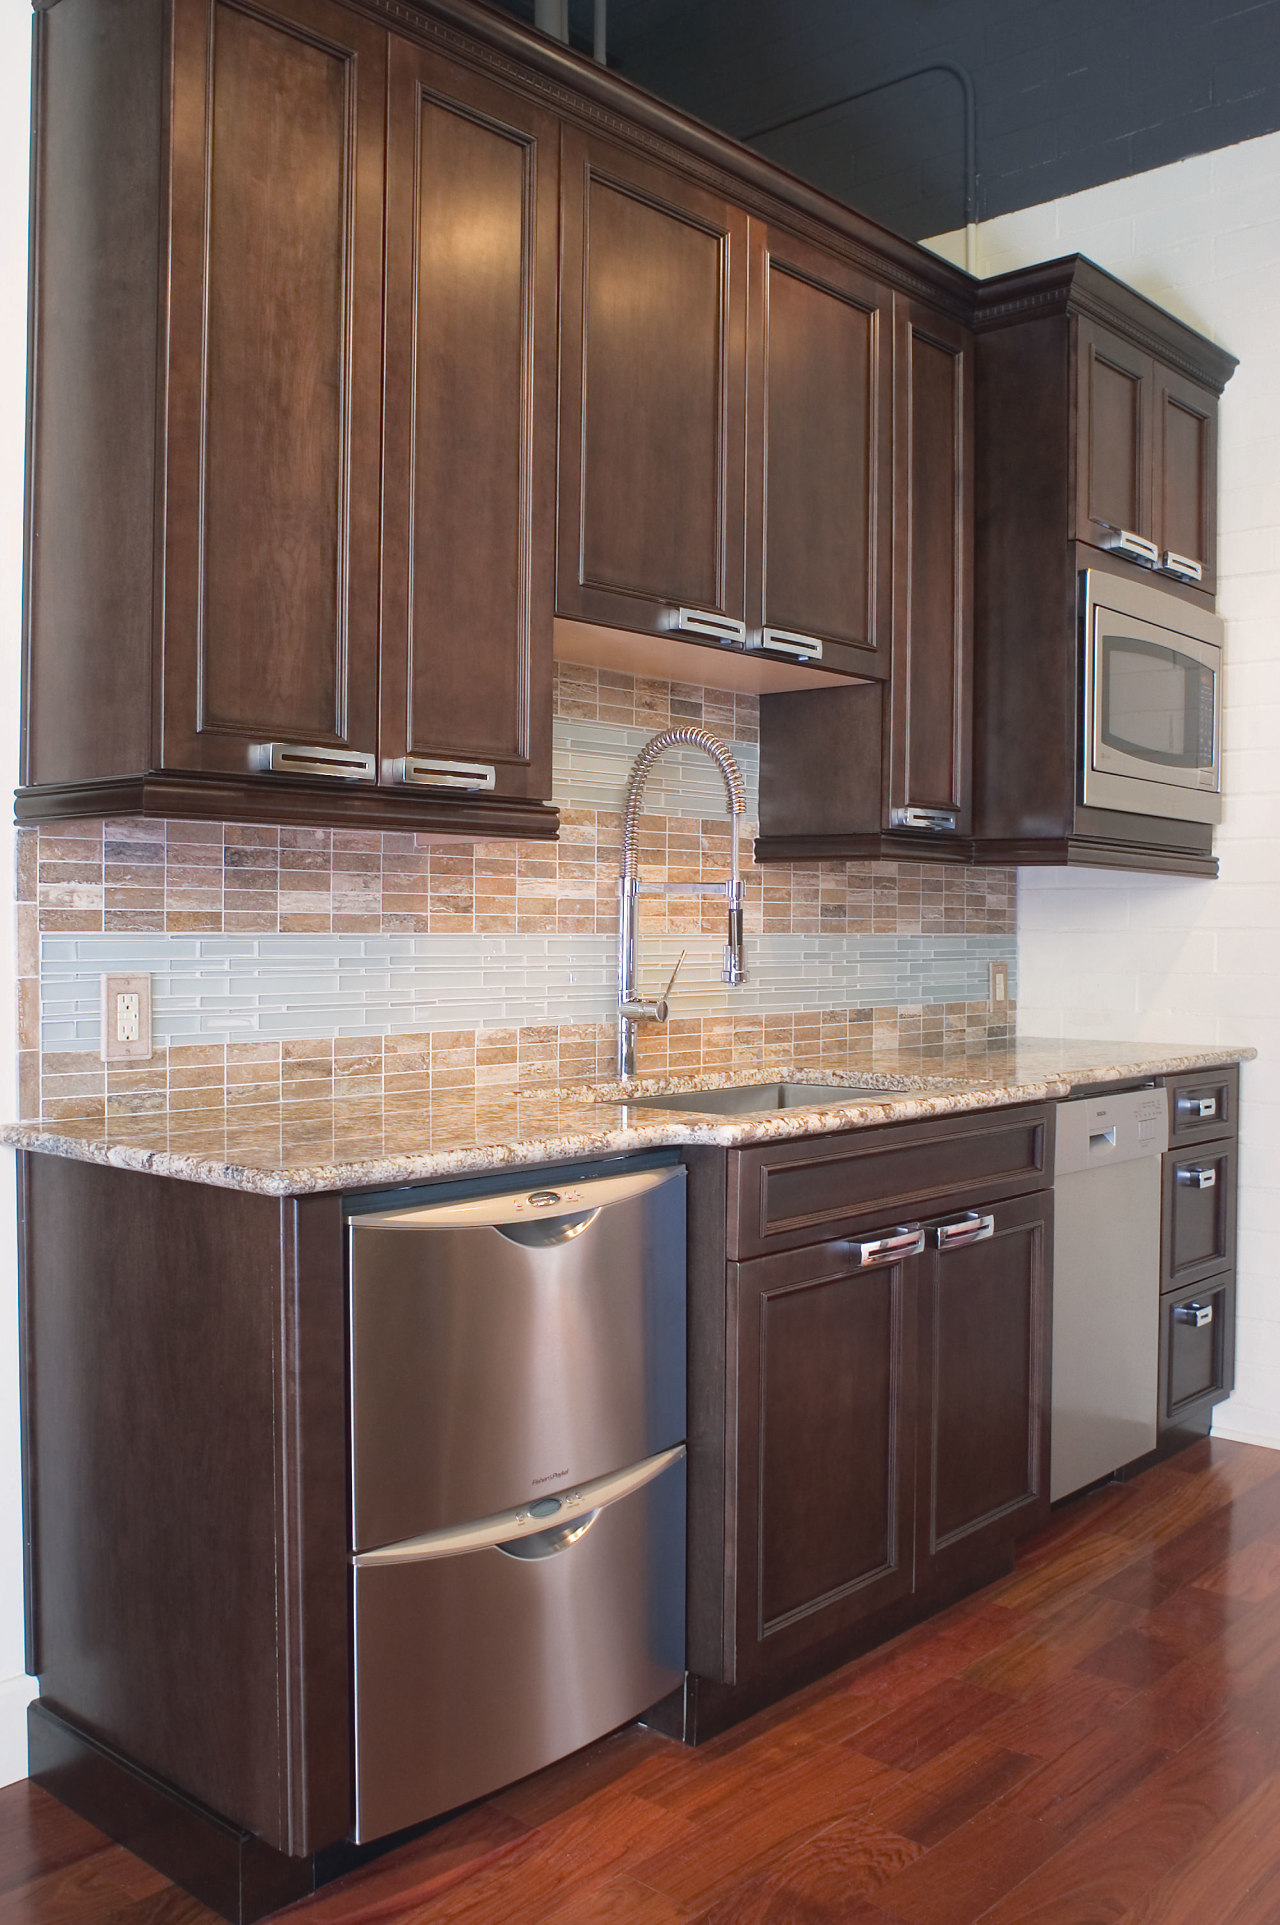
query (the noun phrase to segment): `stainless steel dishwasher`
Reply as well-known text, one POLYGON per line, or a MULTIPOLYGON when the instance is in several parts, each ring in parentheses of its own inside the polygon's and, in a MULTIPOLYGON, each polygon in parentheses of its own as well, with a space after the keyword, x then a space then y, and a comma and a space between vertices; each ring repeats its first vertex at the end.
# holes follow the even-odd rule
POLYGON ((684 1169, 671 1166, 620 1170, 348 1218, 356 1840, 377 1838, 497 1789, 635 1717, 682 1682, 684 1659, 685 1521, 685 1286, 684 1169))
POLYGON ((1150 1088, 1064 1102, 1057 1110, 1055 1163, 1052 1408, 1050 1497, 1054 1502, 1147 1453, 1156 1445, 1159 1361, 1161 1156, 1168 1146, 1167 1098, 1164 1090, 1150 1088))

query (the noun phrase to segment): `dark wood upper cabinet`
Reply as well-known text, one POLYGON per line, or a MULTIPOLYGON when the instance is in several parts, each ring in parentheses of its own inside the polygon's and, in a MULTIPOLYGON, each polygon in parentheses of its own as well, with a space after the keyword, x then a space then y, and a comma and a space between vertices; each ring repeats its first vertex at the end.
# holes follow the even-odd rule
POLYGON ((891 675, 887 687, 868 685, 769 694, 761 702, 761 833, 755 849, 758 862, 895 855, 964 861, 969 858, 972 682, 973 525, 973 349, 969 331, 938 311, 898 293, 893 306, 891 675))
POLYGON ((1075 322, 1079 419, 1077 456, 1078 496, 1075 538, 1107 549, 1117 530, 1128 530, 1153 543, 1161 557, 1169 553, 1201 565, 1200 587, 1211 594, 1216 587, 1216 442, 1218 391, 1139 347, 1115 331, 1081 315, 1075 322))
POLYGON ((1225 351, 1079 255, 984 281, 975 318, 977 366, 974 850, 976 860, 1120 867, 1202 875, 1216 875, 1211 826, 1082 805, 1080 795, 1079 575, 1084 569, 1160 583, 1170 599, 1204 610, 1215 584, 1216 422, 1218 398, 1236 363, 1225 351), (1121 530, 1203 566, 1198 587, 1149 571, 1111 547, 1121 530))
POLYGON ((383 656, 381 753, 385 782, 450 774, 449 763, 492 770, 497 794, 541 799, 550 793, 559 126, 552 115, 498 85, 405 41, 392 39, 389 101, 383 656))
POLYGON ((1111 531, 1125 529, 1152 539, 1153 434, 1155 417, 1154 368, 1151 358, 1113 332, 1083 317, 1077 324, 1079 446, 1077 451, 1078 503, 1075 532, 1078 539, 1103 547, 1111 531))
POLYGON ((29 526, 26 751, 19 820, 120 812, 550 836, 550 709, 559 125, 553 114, 335 0, 118 0, 96 11, 78 0, 37 16, 35 362, 29 526))
POLYGON ((277 0, 253 13, 222 0, 208 6, 179 2, 173 13, 173 108, 165 489, 162 767, 247 775, 262 747, 277 741, 366 754, 370 783, 376 777, 383 199, 387 37, 378 27, 328 0, 277 0))
POLYGON ((751 223, 750 394, 748 417, 747 621, 750 634, 767 636, 786 649, 819 643, 823 666, 881 678, 888 673, 892 603, 892 410, 893 324, 891 291, 845 260, 789 234, 751 223))
POLYGON ((659 634, 672 630, 682 606, 734 624, 744 621, 743 526, 746 350, 747 218, 743 211, 684 177, 603 140, 567 127, 563 139, 563 206, 558 613, 587 621, 659 634))

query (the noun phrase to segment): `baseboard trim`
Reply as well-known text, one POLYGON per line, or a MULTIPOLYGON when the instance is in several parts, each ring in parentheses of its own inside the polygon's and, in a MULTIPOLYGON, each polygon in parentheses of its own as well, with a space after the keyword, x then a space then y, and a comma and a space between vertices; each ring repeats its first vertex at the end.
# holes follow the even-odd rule
POLYGON ((1213 1438, 1242 1443, 1273 1450, 1280 1451, 1280 1430, 1254 1430, 1238 1425, 1220 1423, 1215 1416, 1211 1434, 1213 1438))
POLYGON ((312 1892, 316 1881, 312 1858, 289 1858, 127 1760, 37 1700, 28 1706, 29 1774, 33 1781, 235 1925, 248 1925, 312 1892))

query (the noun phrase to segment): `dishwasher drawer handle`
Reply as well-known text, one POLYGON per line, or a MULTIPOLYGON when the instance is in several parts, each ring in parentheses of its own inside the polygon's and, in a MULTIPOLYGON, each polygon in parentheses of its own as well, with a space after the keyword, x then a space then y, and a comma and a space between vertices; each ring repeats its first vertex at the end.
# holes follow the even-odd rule
POLYGON ((846 1248, 855 1267, 871 1267, 895 1262, 921 1253, 925 1246, 925 1232, 920 1224, 898 1226, 886 1235, 872 1239, 847 1241, 846 1248))
POLYGON ((1213 1321, 1213 1304, 1203 1304, 1192 1302, 1174 1308, 1174 1321, 1192 1326, 1198 1329, 1211 1325, 1213 1321))
POLYGON ((1217 1171, 1214 1166, 1200 1165, 1180 1168, 1176 1171, 1176 1180, 1178 1184, 1200 1190, 1215 1188, 1217 1181, 1217 1171))
POLYGON ((994 1235, 995 1225, 994 1215, 970 1211, 957 1218, 936 1225, 936 1243, 939 1250, 962 1248, 990 1238, 994 1235))

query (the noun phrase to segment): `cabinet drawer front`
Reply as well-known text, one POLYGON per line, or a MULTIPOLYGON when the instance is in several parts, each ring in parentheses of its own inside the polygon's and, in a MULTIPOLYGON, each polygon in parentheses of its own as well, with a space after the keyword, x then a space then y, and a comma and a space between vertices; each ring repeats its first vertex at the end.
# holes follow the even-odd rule
POLYGON ((821 1241, 843 1227, 872 1215, 883 1222, 893 1211, 931 1215, 945 1209, 950 1195, 963 1193, 966 1205, 1044 1187, 1052 1167, 1051 1111, 1041 1105, 923 1123, 883 1127, 730 1154, 728 1229, 731 1256, 747 1257, 821 1241))
POLYGON ((1205 1406, 1225 1399, 1234 1385, 1235 1287, 1233 1274, 1220 1274, 1164 1298, 1161 1309, 1159 1424, 1163 1428, 1187 1419, 1192 1413, 1201 1414, 1205 1406))
POLYGON ((1236 1150, 1233 1142, 1219 1142, 1165 1156, 1164 1163, 1164 1188, 1162 1214, 1162 1288, 1167 1291, 1233 1265, 1235 1253, 1236 1181, 1236 1150))
POLYGON ((1231 1065, 1219 1069, 1169 1078, 1167 1084, 1169 1104, 1169 1138, 1171 1147, 1176 1148, 1186 1143, 1203 1142, 1234 1135, 1236 1130, 1239 1077, 1239 1066, 1231 1065))

